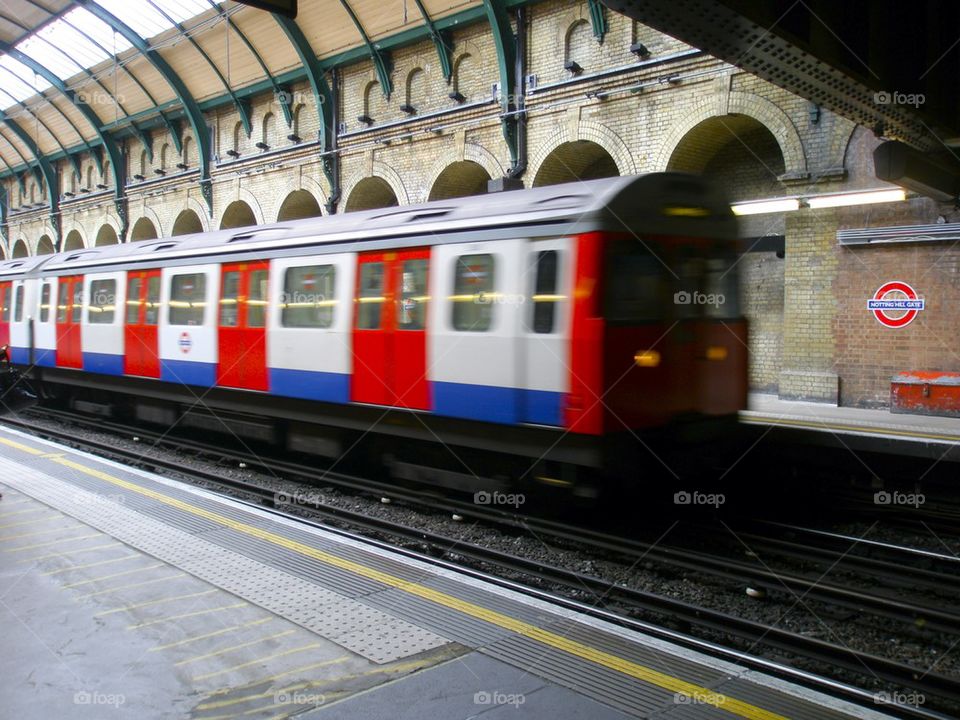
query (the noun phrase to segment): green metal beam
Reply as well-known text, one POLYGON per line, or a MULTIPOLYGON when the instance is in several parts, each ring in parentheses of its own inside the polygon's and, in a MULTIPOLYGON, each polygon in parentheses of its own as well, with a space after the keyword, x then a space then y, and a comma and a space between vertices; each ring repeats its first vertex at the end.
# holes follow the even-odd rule
MULTIPOLYGON (((119 214, 124 215, 122 199, 123 190, 122 179, 122 155, 115 141, 105 132, 101 128, 100 119, 88 104, 82 102, 78 102, 74 91, 68 88, 60 78, 43 65, 24 53, 4 42, 0 42, 0 51, 9 55, 29 68, 42 77, 56 90, 64 95, 77 109, 84 117, 98 136, 109 157, 115 184, 115 203, 119 214)), ((98 166, 102 172, 103 167, 101 158, 95 153, 98 166)))
POLYGON ((274 95, 278 99, 288 127, 293 125, 293 117, 289 101, 285 102, 283 100, 288 97, 289 93, 285 94, 285 88, 280 85, 269 69, 258 51, 242 31, 224 10, 213 0, 207 0, 210 5, 224 20, 229 28, 233 30, 257 62, 263 74, 273 91, 274 95))
POLYGON ((516 86, 515 81, 516 45, 505 3, 501 0, 483 0, 483 5, 493 36, 497 57, 500 82, 500 99, 503 116, 501 121, 503 134, 507 144, 511 159, 511 167, 516 168, 519 161, 518 116, 513 113, 517 106, 516 86))
POLYGON ((449 83, 452 78, 452 64, 451 57, 453 48, 453 44, 450 38, 449 33, 439 30, 427 11, 421 0, 414 0, 417 6, 428 30, 436 50, 443 75, 445 80, 449 83))
MULTIPOLYGON (((25 171, 18 176, 18 179, 22 190, 25 191, 25 182, 23 178, 25 173, 32 173, 39 184, 43 184, 44 178, 38 165, 32 164, 20 150, 4 133, 0 132, 0 136, 14 151, 20 159, 25 171)), ((15 124, 13 120, 8 118, 0 111, 0 116, 2 124, 8 126, 15 124)))
POLYGON ((365 30, 347 0, 340 0, 341 4, 350 17, 367 49, 370 59, 373 63, 383 94, 388 101, 393 89, 391 76, 392 64, 388 55, 371 41, 365 30))
POLYGON ((598 42, 602 44, 608 28, 605 11, 607 10, 600 0, 587 0, 589 14, 590 20, 594 35, 598 42))
MULTIPOLYGON (((118 67, 130 78, 153 105, 162 122, 166 125, 168 132, 173 139, 178 155, 182 150, 180 137, 171 123, 160 110, 158 103, 140 79, 125 66, 115 63, 115 73, 118 67)), ((129 121, 128 125, 147 150, 150 162, 153 162, 152 138, 136 125, 129 113, 124 110, 125 119, 129 121)), ((101 43, 65 18, 61 20, 77 32, 83 35, 95 46, 108 56, 112 56, 113 52, 104 47, 101 43)), ((118 98, 114 98, 115 102, 122 107, 118 98)))
MULTIPOLYGON (((29 107, 5 91, 0 90, 12 100, 14 104, 18 106, 32 116, 40 126, 42 126, 57 144, 63 154, 73 167, 75 173, 79 178, 80 174, 80 168, 75 154, 69 152, 60 140, 40 118, 38 114, 32 113, 29 107)), ((83 137, 71 123, 81 140, 85 142, 83 137)), ((62 116, 69 121, 69 119, 61 112, 62 116)), ((87 146, 91 153, 93 149, 87 146)))
POLYGON ((49 203, 49 219, 55 230, 56 240, 59 247, 60 235, 59 208, 59 200, 57 176, 56 170, 27 131, 14 121, 8 118, 4 113, 0 112, 0 120, 16 134, 19 140, 28 148, 35 158, 42 174, 47 187, 47 192, 49 203))
POLYGON ((199 106, 180 77, 160 54, 150 47, 149 43, 118 18, 101 6, 89 0, 73 0, 77 4, 82 6, 121 35, 148 60, 170 86, 177 98, 182 104, 192 128, 198 147, 201 192, 207 205, 209 216, 213 215, 212 183, 210 173, 211 142, 209 130, 199 106))
POLYGON ((163 15, 166 20, 171 23, 201 56, 215 73, 224 88, 225 93, 231 100, 241 119, 247 136, 251 135, 252 129, 250 104, 238 98, 227 80, 209 56, 191 35, 187 31, 181 23, 177 22, 165 10, 152 0, 147 0, 148 4, 158 12, 163 15))
POLYGON ((316 102, 320 128, 319 139, 323 170, 331 189, 330 198, 332 208, 339 199, 340 190, 339 175, 339 160, 335 152, 336 125, 335 116, 335 99, 323 71, 304 34, 294 20, 274 13, 273 16, 296 51, 310 83, 316 102))

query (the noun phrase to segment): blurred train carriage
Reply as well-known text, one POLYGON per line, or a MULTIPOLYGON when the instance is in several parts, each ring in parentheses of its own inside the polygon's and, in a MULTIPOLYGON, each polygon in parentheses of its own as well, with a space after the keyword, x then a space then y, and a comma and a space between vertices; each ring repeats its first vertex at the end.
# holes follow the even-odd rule
POLYGON ((639 470, 655 464, 646 440, 685 437, 690 427, 713 429, 731 424, 747 401, 746 324, 739 312, 735 255, 737 226, 725 198, 697 177, 667 173, 607 179, 90 249, 0 263, 0 344, 10 344, 13 363, 31 370, 50 396, 84 411, 160 424, 221 430, 334 459, 346 451, 389 467, 394 476, 473 490, 508 485, 522 478, 574 485, 646 473, 639 470))

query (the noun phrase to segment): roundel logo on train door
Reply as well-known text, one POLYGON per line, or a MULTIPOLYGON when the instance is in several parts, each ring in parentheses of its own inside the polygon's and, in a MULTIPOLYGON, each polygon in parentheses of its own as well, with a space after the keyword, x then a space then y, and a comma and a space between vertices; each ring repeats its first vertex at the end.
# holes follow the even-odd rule
POLYGON ((867 306, 882 325, 891 328, 901 328, 912 322, 919 312, 925 308, 925 300, 919 297, 914 289, 907 283, 900 281, 891 281, 882 285, 868 302, 867 306))
POLYGON ((184 354, 189 353, 192 347, 193 342, 191 336, 186 332, 182 332, 178 340, 178 345, 184 354))

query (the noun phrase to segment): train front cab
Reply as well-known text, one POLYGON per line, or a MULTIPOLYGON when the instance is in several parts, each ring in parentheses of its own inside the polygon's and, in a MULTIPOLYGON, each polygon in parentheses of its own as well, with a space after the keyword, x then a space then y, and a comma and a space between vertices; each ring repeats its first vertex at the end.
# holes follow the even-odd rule
POLYGON ((584 432, 604 435, 612 465, 629 469, 650 453, 655 442, 681 447, 714 441, 735 431, 737 412, 747 405, 747 323, 740 314, 736 241, 704 237, 660 236, 596 233, 579 238, 578 285, 574 304, 573 386, 567 409, 569 427, 584 432), (587 293, 586 286, 596 280, 599 292, 587 293))

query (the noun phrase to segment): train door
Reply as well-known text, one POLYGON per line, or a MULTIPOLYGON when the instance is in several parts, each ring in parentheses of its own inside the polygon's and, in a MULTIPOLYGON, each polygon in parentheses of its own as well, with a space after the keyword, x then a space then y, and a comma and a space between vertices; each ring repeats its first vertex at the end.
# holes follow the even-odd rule
POLYGON ((9 332, 11 315, 12 297, 12 287, 10 282, 0 283, 0 347, 8 346, 10 342, 10 336, 9 332))
POLYGON ((160 370, 158 328, 160 301, 161 273, 159 269, 142 271, 132 271, 128 272, 126 311, 124 330, 125 363, 124 374, 154 378, 160 378, 160 370))
POLYGON ((559 426, 563 424, 564 400, 570 390, 570 368, 569 345, 571 266, 569 251, 570 239, 552 239, 530 243, 524 264, 524 281, 527 291, 523 309, 524 319, 522 334, 524 350, 523 354, 524 378, 519 410, 521 422, 559 426))
POLYGON ((82 359, 81 332, 81 318, 83 303, 83 276, 68 276, 59 278, 58 285, 57 313, 56 317, 57 339, 56 365, 60 367, 81 369, 83 365, 82 359))
POLYGON ((268 390, 268 380, 266 340, 266 321, 269 263, 263 262, 227 264, 222 267, 221 296, 219 306, 219 362, 216 383, 221 386, 264 391, 268 390))
POLYGON ((352 401, 427 410, 430 404, 429 389, 426 376, 426 331, 430 248, 359 254, 358 262, 353 339, 353 379, 351 397, 352 401))

